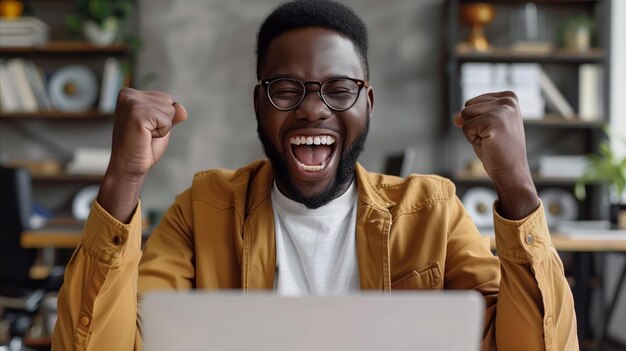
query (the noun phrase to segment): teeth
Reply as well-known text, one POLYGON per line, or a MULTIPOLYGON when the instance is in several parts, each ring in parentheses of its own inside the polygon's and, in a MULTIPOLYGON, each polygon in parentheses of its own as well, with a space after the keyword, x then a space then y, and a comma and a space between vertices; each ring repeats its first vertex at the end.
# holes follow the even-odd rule
POLYGON ((314 136, 316 137, 309 136, 307 137, 303 136, 293 137, 290 139, 290 143, 296 145, 331 145, 335 143, 335 137, 328 135, 322 136, 314 136))
POLYGON ((316 171, 320 171, 326 168, 326 164, 325 160, 321 165, 314 166, 306 165, 298 161, 298 163, 301 169, 307 171, 315 172, 316 171))

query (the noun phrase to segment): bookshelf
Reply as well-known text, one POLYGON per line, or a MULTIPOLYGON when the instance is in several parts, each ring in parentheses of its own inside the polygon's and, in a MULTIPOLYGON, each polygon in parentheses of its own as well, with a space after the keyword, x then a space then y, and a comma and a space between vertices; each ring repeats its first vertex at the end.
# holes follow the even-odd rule
MULTIPOLYGON (((445 91, 446 101, 444 109, 446 116, 453 116, 461 110, 465 98, 462 90, 468 86, 463 70, 469 64, 497 66, 533 65, 545 73, 574 112, 566 115, 548 104, 548 98, 542 89, 542 96, 546 101, 543 115, 525 119, 528 157, 538 191, 552 186, 572 192, 578 177, 542 177, 539 168, 539 160, 546 155, 583 155, 595 152, 599 141, 605 138, 603 128, 610 120, 608 113, 599 114, 593 118, 579 115, 579 90, 581 66, 591 64, 602 68, 602 87, 608 92, 610 73, 610 1, 602 0, 542 0, 534 1, 508 0, 492 1, 448 0, 446 4, 447 30, 445 57, 446 86, 445 91), (549 44, 536 50, 517 50, 515 44, 514 21, 520 9, 531 3, 539 17, 538 26, 542 26, 543 42, 549 44), (487 3, 496 10, 492 22, 484 26, 484 32, 491 46, 485 50, 474 49, 467 41, 470 26, 462 18, 463 7, 480 2, 487 3), (561 39, 567 19, 584 14, 594 21, 596 29, 589 48, 583 50, 567 49, 561 39)), ((467 150, 462 132, 450 127, 449 118, 442 121, 441 170, 455 180, 459 196, 478 184, 489 187, 489 181, 479 175, 473 175, 467 171, 466 165, 476 157, 467 150)), ((581 211, 578 219, 601 219, 606 215, 599 205, 600 196, 590 188, 591 196, 584 202, 578 202, 581 211)), ((598 103, 607 110, 609 94, 602 94, 598 103)), ((591 188, 600 188, 600 184, 591 188)))
MULTIPOLYGON (((547 76, 570 109, 570 114, 547 104, 550 97, 544 84, 538 84, 545 103, 543 113, 524 119, 527 153, 534 181, 540 196, 545 196, 546 217, 554 217, 566 213, 573 218, 560 218, 574 220, 608 219, 608 206, 603 206, 602 192, 604 185, 598 182, 587 187, 587 200, 576 200, 573 194, 578 177, 568 174, 545 176, 545 169, 550 166, 547 157, 574 158, 598 151, 599 142, 605 138, 604 128, 612 120, 608 110, 611 73, 611 0, 537 0, 533 1, 513 0, 447 0, 446 5, 446 39, 444 59, 446 81, 444 115, 442 120, 441 169, 455 181, 458 194, 463 201, 465 194, 488 192, 492 182, 476 167, 466 167, 475 157, 461 132, 451 127, 449 121, 464 106, 464 90, 476 82, 469 79, 464 67, 508 67, 524 65, 538 69, 547 76), (476 49, 468 43, 470 29, 466 6, 480 2, 488 4, 495 13, 490 23, 481 28, 491 46, 482 50, 476 49), (593 29, 586 48, 583 44, 578 50, 568 48, 565 32, 574 19, 583 17, 592 21, 593 29), (584 112, 588 96, 584 94, 589 81, 583 76, 587 67, 599 67, 597 91, 604 91, 594 97, 596 106, 603 106, 592 118, 584 112), (519 32, 520 25, 533 22, 535 27, 531 32, 519 32), (562 202, 550 202, 548 194, 560 194, 562 202), (523 36, 533 32, 535 39, 526 41, 523 36), (525 21, 529 13, 534 15, 532 22, 525 21), (577 211, 567 211, 574 206, 577 211)), ((575 298, 580 306, 576 311, 579 318, 578 333, 583 350, 591 334, 585 317, 587 304, 579 291, 575 298)), ((476 208, 474 203, 464 203, 468 209, 476 208)), ((558 166, 553 166, 552 170, 558 174, 558 166)), ((469 78, 481 78, 479 73, 469 78)), ((540 75, 539 81, 545 79, 540 75)))
POLYGON ((46 55, 99 55, 124 56, 129 52, 128 48, 122 44, 116 44, 105 46, 96 46, 83 41, 55 41, 39 47, 0 47, 0 54, 3 55, 23 56, 46 55))
MULTIPOLYGON (((83 40, 71 39, 64 25, 64 17, 74 5, 71 1, 58 2, 59 9, 51 10, 48 2, 37 1, 33 3, 33 15, 50 26, 50 40, 42 45, 30 46, 0 46, 0 59, 4 69, 11 62, 20 61, 30 70, 32 66, 39 73, 47 99, 51 99, 51 81, 61 69, 77 65, 90 71, 95 79, 96 98, 84 108, 62 108, 57 105, 45 105, 43 100, 36 94, 31 72, 27 72, 27 83, 36 100, 36 108, 17 105, 7 109, 3 98, 0 111, 0 163, 8 165, 22 165, 30 169, 33 186, 33 201, 54 215, 63 217, 71 215, 72 199, 79 190, 86 186, 97 184, 101 181, 104 170, 88 171, 84 174, 68 173, 66 168, 77 155, 77 151, 84 148, 106 150, 110 148, 114 104, 117 92, 121 86, 130 84, 131 78, 126 68, 132 67, 134 58, 132 48, 120 42, 104 46, 97 46, 83 40), (108 108, 104 109, 101 102, 105 88, 109 92, 107 96, 108 108), (51 169, 39 169, 40 164, 57 164, 51 169), (115 70, 111 70, 108 61, 116 61, 115 70), (107 80, 111 83, 107 89, 103 83, 107 80)), ((6 84, 6 78, 2 87, 14 89, 11 95, 15 97, 15 84, 21 84, 12 79, 6 84)))

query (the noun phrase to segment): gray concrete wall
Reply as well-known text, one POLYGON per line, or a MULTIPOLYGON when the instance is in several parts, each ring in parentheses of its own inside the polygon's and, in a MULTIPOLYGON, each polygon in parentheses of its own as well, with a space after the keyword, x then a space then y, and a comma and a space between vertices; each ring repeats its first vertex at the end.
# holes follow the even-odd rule
MULTIPOLYGON (((194 172, 209 168, 236 168, 263 156, 257 137, 252 101, 252 91, 256 83, 254 46, 256 32, 263 18, 279 2, 267 0, 256 1, 230 0, 141 0, 139 31, 146 45, 138 59, 138 78, 154 71, 158 78, 146 88, 169 92, 188 109, 190 119, 176 127, 167 153, 148 178, 142 194, 144 209, 161 208, 169 205, 175 195, 189 186, 194 172)), ((369 140, 361 161, 369 170, 382 171, 385 155, 412 146, 418 149, 413 171, 433 172, 436 135, 442 107, 440 55, 442 50, 443 0, 414 1, 410 0, 381 1, 373 0, 351 0, 345 2, 364 18, 369 30, 371 81, 376 93, 375 108, 369 140)))

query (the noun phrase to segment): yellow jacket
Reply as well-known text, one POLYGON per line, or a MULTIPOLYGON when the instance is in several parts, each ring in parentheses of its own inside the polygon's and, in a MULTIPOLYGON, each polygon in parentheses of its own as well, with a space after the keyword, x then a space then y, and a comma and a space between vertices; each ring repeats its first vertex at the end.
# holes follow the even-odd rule
MULTIPOLYGON (((514 221, 503 219, 494 212, 496 240, 499 259, 490 252, 488 238, 482 238, 457 197, 453 183, 441 177, 413 175, 405 179, 366 172, 359 164, 356 173, 358 196, 356 243, 361 288, 388 291, 396 289, 475 289, 485 296, 486 303, 483 350, 578 350, 575 316, 571 291, 564 277, 562 264, 551 242, 541 206, 525 219, 514 221)), ((139 205, 129 224, 119 223, 95 203, 84 229, 82 240, 68 266, 58 302, 58 319, 53 338, 53 350, 126 350, 141 349, 137 318, 137 296, 150 290, 227 289, 273 289, 276 260, 273 215, 270 196, 273 179, 272 165, 263 159, 236 171, 215 170, 196 173, 191 188, 179 195, 149 239, 142 253, 141 246, 141 213, 139 205)))

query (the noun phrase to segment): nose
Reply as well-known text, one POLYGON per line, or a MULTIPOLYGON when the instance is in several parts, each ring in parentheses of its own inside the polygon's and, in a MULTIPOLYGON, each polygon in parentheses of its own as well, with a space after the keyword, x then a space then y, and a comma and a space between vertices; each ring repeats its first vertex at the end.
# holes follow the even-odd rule
POLYGON ((301 119, 305 119, 310 121, 314 121, 326 119, 330 117, 332 113, 332 111, 322 99, 319 88, 308 85, 305 96, 303 100, 295 110, 296 118, 301 119))

